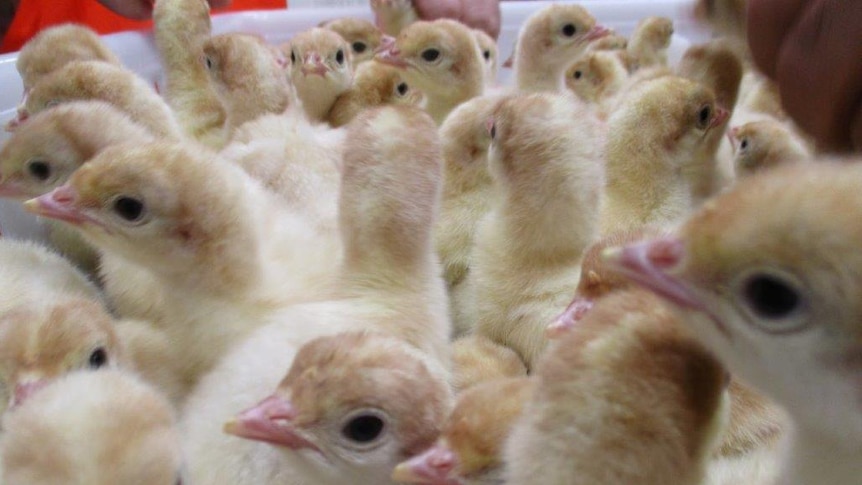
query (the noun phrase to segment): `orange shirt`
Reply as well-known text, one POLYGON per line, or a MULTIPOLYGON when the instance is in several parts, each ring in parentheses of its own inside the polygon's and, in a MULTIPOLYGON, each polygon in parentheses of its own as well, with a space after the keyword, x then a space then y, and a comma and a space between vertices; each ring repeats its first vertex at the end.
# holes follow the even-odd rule
MULTIPOLYGON (((152 21, 138 21, 127 19, 114 13, 94 0, 20 0, 18 8, 0 47, 0 53, 18 51, 24 43, 41 30, 50 26, 70 22, 85 24, 101 34, 105 34, 128 30, 137 30, 151 27, 152 21)), ((213 14, 218 13, 241 10, 283 9, 287 7, 287 0, 234 0, 229 7, 213 10, 213 14)))

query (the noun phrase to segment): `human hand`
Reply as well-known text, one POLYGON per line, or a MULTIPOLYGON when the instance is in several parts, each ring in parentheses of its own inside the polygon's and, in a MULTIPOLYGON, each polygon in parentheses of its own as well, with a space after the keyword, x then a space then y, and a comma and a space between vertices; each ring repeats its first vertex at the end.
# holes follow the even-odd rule
POLYGON ((499 35, 501 24, 501 16, 499 0, 413 0, 413 4, 421 19, 426 20, 434 20, 440 18, 449 18, 457 20, 473 28, 481 29, 496 39, 499 35))
POLYGON ((853 147, 862 152, 862 28, 862 2, 855 0, 750 0, 748 8, 748 37, 753 57, 759 68, 778 83, 783 104, 787 112, 804 129, 815 137, 820 148, 839 151, 853 147))
MULTIPOLYGON (((135 20, 146 20, 152 18, 153 5, 156 0, 98 0, 101 4, 119 15, 135 20)), ((212 8, 218 8, 228 6, 232 0, 207 0, 212 8)))

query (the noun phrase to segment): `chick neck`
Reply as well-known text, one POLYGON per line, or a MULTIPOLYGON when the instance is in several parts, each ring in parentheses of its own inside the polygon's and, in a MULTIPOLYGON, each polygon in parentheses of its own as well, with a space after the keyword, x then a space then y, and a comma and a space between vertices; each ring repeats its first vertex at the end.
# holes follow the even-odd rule
MULTIPOLYGON (((518 90, 526 92, 541 92, 545 91, 558 92, 564 90, 564 73, 568 66, 563 62, 549 62, 542 53, 547 49, 534 40, 523 35, 517 45, 514 66, 518 90)), ((575 59, 581 52, 575 52, 570 58, 575 59)))

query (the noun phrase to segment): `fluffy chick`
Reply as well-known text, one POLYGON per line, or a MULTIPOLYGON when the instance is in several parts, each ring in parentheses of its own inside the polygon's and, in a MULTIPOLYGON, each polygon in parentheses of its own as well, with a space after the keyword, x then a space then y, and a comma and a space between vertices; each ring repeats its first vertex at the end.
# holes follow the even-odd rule
POLYGON ((859 276, 862 269, 855 245, 859 237, 858 212, 862 190, 861 165, 824 163, 790 166, 745 179, 701 209, 672 236, 625 246, 606 255, 611 263, 630 278, 672 303, 684 316, 691 331, 735 373, 786 409, 793 423, 783 443, 780 484, 855 483, 862 472, 857 456, 862 433, 858 396, 859 276))
POLYGON ((99 303, 88 299, 67 299, 55 303, 20 306, 12 309, 0 316, 0 412, 18 406, 46 385, 61 376, 78 369, 116 368, 124 358, 122 347, 113 328, 113 320, 99 303))
POLYGON ((698 0, 694 6, 694 15, 697 20, 704 22, 711 26, 717 34, 743 41, 747 38, 746 27, 747 20, 746 18, 747 0, 698 0))
POLYGON ((473 31, 459 22, 446 19, 440 19, 433 22, 416 22, 401 32, 393 45, 377 54, 377 60, 402 69, 407 82, 424 93, 427 99, 426 110, 439 125, 454 108, 471 98, 481 95, 484 89, 485 69, 485 62, 473 31))
POLYGON ((454 340, 452 348, 452 377, 451 381, 453 390, 458 393, 484 382, 507 377, 522 377, 527 375, 527 369, 520 357, 512 349, 494 342, 487 338, 480 335, 470 335, 454 340))
POLYGON ((536 382, 525 377, 494 380, 480 384, 460 394, 436 444, 421 454, 398 465, 391 476, 396 482, 436 485, 442 484, 485 485, 503 483, 505 475, 503 459, 503 449, 507 438, 530 398, 536 382))
POLYGON ((602 135, 597 122, 590 112, 570 95, 537 93, 530 95, 518 95, 501 102, 491 121, 490 134, 493 139, 489 153, 489 168, 497 191, 492 208, 478 228, 469 276, 473 298, 471 303, 476 324, 475 332, 514 349, 531 369, 546 345, 545 328, 569 301, 572 289, 578 282, 582 254, 598 234, 600 196, 605 177, 600 152, 602 135))
POLYGON ((232 33, 215 36, 203 43, 202 47, 204 64, 226 113, 225 128, 225 139, 230 139, 236 128, 265 114, 283 114, 291 103, 292 88, 288 82, 285 69, 268 45, 258 36, 232 33))
POLYGON ((630 66, 633 70, 658 66, 667 66, 667 49, 669 48, 674 31, 672 19, 664 17, 646 17, 638 23, 627 44, 626 51, 631 62, 630 66))
POLYGON ((624 86, 629 76, 627 68, 619 54, 614 51, 598 51, 586 53, 567 69, 565 75, 565 83, 566 87, 584 101, 595 104, 598 109, 598 113, 601 118, 606 119, 612 110, 616 96, 624 86))
POLYGON ((551 485, 613 483, 668 484, 699 484, 703 478, 706 461, 715 445, 726 416, 725 402, 726 372, 706 348, 686 333, 684 325, 660 299, 641 289, 613 293, 604 299, 570 332, 554 343, 535 371, 536 389, 509 438, 505 455, 509 474, 507 483, 514 485, 540 483, 551 485))
POLYGON ((484 76, 486 88, 496 85, 499 61, 499 52, 496 41, 484 31, 480 29, 473 29, 481 54, 485 64, 484 76))
POLYGON ((2 482, 9 485, 91 484, 95 485, 130 484, 173 485, 183 482, 183 457, 171 407, 158 392, 127 374, 117 371, 104 371, 99 373, 76 372, 48 386, 27 405, 5 416, 3 423, 5 433, 0 444, 2 455, 2 482))
POLYGON ((170 109, 152 87, 134 73, 124 68, 98 61, 77 61, 68 64, 44 77, 32 88, 28 96, 23 110, 19 112, 19 118, 25 119, 53 106, 71 101, 100 100, 108 103, 127 114, 131 119, 148 129, 153 135, 165 138, 177 139, 181 137, 181 130, 170 109))
POLYGON ((402 71, 392 66, 376 62, 367 62, 357 66, 353 83, 349 90, 338 97, 327 116, 328 123, 334 127, 340 127, 346 125, 360 112, 369 108, 392 104, 420 106, 424 100, 423 94, 417 89, 410 86, 404 78, 402 71))
POLYGON ((294 36, 286 46, 285 53, 290 59, 290 75, 306 114, 311 121, 323 121, 337 98, 350 88, 353 78, 351 47, 341 36, 329 29, 314 28, 294 36))
POLYGON ((607 185, 602 216, 602 233, 607 234, 617 231, 635 229, 643 225, 663 225, 672 223, 687 214, 692 207, 693 191, 691 180, 683 173, 683 168, 688 166, 712 130, 727 121, 728 113, 716 104, 715 95, 707 88, 682 78, 663 76, 639 84, 626 93, 618 109, 609 117, 606 153, 607 185))
POLYGON ((376 22, 381 31, 390 36, 396 37, 403 30, 410 25, 419 20, 419 16, 413 5, 411 0, 371 0, 370 5, 375 15, 376 22))
POLYGON ((488 121, 502 98, 498 96, 483 96, 467 101, 452 111, 440 128, 445 173, 440 215, 434 232, 435 248, 443 266, 443 275, 448 287, 450 302, 450 311, 456 336, 468 333, 474 325, 467 309, 470 297, 465 280, 471 265, 471 254, 479 221, 490 210, 492 194, 492 184, 487 162, 487 154, 491 139, 488 128, 488 121))
MULTIPOLYGON (((225 432, 244 438, 277 446, 280 459, 285 465, 280 473, 269 472, 270 480, 287 480, 279 483, 356 484, 375 484, 390 483, 389 474, 400 461, 421 451, 433 443, 450 408, 450 395, 446 382, 429 369, 422 354, 398 339, 363 332, 341 334, 312 340, 299 350, 288 372, 273 395, 241 413, 225 425, 225 432)), ((269 447, 258 443, 257 448, 269 447)))
POLYGON ((350 45, 353 59, 353 66, 356 68, 363 63, 372 59, 375 53, 381 46, 384 40, 384 35, 374 24, 364 19, 346 17, 323 22, 319 26, 319 27, 331 30, 340 35, 350 45))
POLYGON ((165 98, 185 134, 213 148, 220 148, 225 144, 224 129, 227 114, 209 78, 203 54, 203 44, 211 37, 211 26, 208 2, 197 0, 157 0, 153 6, 153 33, 156 47, 161 60, 166 81, 165 98))
POLYGON ((517 88, 522 91, 562 91, 564 72, 571 62, 587 49, 590 42, 608 34, 608 29, 597 24, 595 19, 583 6, 571 4, 552 4, 535 12, 524 22, 519 34, 515 52, 513 57, 517 88))
MULTIPOLYGON (((283 463, 286 451, 224 436, 214 424, 226 420, 272 391, 292 363, 297 350, 311 339, 346 331, 369 330, 391 335, 419 349, 443 382, 448 382, 449 323, 446 314, 445 292, 431 246, 431 228, 436 212, 441 174, 439 144, 432 119, 417 109, 391 107, 364 112, 349 127, 342 182, 341 225, 345 256, 333 295, 316 302, 296 305, 281 311, 272 324, 259 329, 235 349, 203 380, 187 402, 185 425, 192 475, 197 483, 235 483, 238 476, 268 477, 278 470, 287 475, 298 468, 283 463)), ((302 469, 316 470, 314 477, 325 471, 312 451, 292 455, 302 469)), ((352 480, 350 474, 331 479, 352 480)), ((331 483, 325 482, 299 480, 295 483, 331 483)))
MULTIPOLYGON (((41 195, 66 182, 73 172, 97 153, 108 146, 130 140, 147 141, 153 138, 147 130, 107 103, 96 101, 75 101, 46 110, 36 115, 18 129, 0 150, 0 196, 24 200, 41 195)), ((54 247, 84 270, 95 272, 98 262, 98 254, 75 233, 62 224, 52 222, 49 226, 49 238, 54 247)))
MULTIPOLYGON (((146 267, 161 290, 154 325, 168 333, 171 342, 185 354, 181 369, 177 371, 189 387, 220 358, 223 351, 255 327, 263 324, 266 316, 289 302, 318 294, 332 276, 337 250, 308 226, 303 217, 281 208, 277 200, 237 166, 212 154, 176 143, 154 142, 149 144, 115 145, 104 150, 75 173, 68 183, 26 204, 33 212, 69 223, 102 252, 138 267, 146 267)), ((149 296, 149 288, 125 287, 140 300, 149 296)))
POLYGON ((765 119, 758 121, 754 121, 732 128, 728 134, 734 153, 733 162, 736 176, 740 177, 752 175, 758 171, 788 163, 809 160, 813 155, 813 150, 800 135, 796 133, 784 123, 774 120, 765 119))

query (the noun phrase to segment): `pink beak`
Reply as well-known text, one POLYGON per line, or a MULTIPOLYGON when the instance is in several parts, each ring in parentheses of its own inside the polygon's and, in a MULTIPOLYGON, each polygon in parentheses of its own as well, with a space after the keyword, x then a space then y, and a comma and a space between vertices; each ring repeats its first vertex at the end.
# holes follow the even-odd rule
POLYGON ((717 107, 715 113, 714 117, 709 126, 710 129, 723 124, 729 119, 730 115, 729 111, 721 107, 717 107))
POLYGON ((667 271, 679 265, 685 253, 685 249, 681 240, 674 238, 668 237, 638 243, 618 248, 608 248, 602 255, 603 259, 613 268, 636 283, 652 291, 662 297, 681 307, 704 311, 704 306, 679 279, 668 274, 667 271))
POLYGON ((5 126, 5 132, 13 132, 23 123, 29 118, 29 114, 24 108, 19 108, 17 113, 17 117, 9 121, 5 126))
POLYGON ((301 67, 301 71, 305 76, 314 75, 325 76, 329 70, 320 54, 312 53, 306 57, 301 67))
POLYGON ((450 476, 457 465, 457 457, 450 449, 438 444, 421 454, 401 463, 395 468, 391 477, 396 482, 431 485, 460 485, 460 481, 450 476))
POLYGON ((375 54, 377 54, 387 50, 390 50, 394 45, 396 41, 395 37, 387 35, 383 35, 380 44, 376 50, 375 49, 375 54))
POLYGON ((735 127, 729 130, 728 129, 727 136, 729 141, 734 152, 734 153, 737 151, 736 142, 738 136, 739 128, 740 127, 735 127))
POLYGON ((587 314, 594 304, 592 300, 576 296, 563 313, 552 323, 546 328, 546 335, 550 338, 557 338, 572 328, 587 314))
POLYGON ((513 54, 509 57, 503 62, 502 67, 507 68, 512 68, 514 63, 514 57, 515 55, 513 51, 513 54))
POLYGON ((610 34, 611 30, 604 26, 600 25, 596 25, 585 34, 585 39, 590 42, 606 36, 610 34))
POLYGON ((69 186, 65 185, 56 188, 51 192, 29 200, 24 203, 24 208, 31 212, 44 217, 55 219, 77 225, 87 222, 96 222, 89 217, 82 213, 76 205, 77 197, 76 191, 69 186))
POLYGON ((45 379, 38 380, 16 384, 10 405, 10 409, 20 405, 34 394, 46 386, 49 382, 45 379))
POLYGON ((276 394, 265 399, 253 407, 242 412, 234 419, 225 424, 224 429, 226 433, 247 439, 265 442, 288 448, 292 450, 309 449, 320 451, 318 447, 300 435, 292 421, 297 417, 298 413, 291 403, 276 394))
POLYGON ((400 50, 395 45, 391 45, 388 49, 381 49, 374 58, 381 62, 400 68, 405 69, 409 67, 409 64, 400 57, 400 50))

